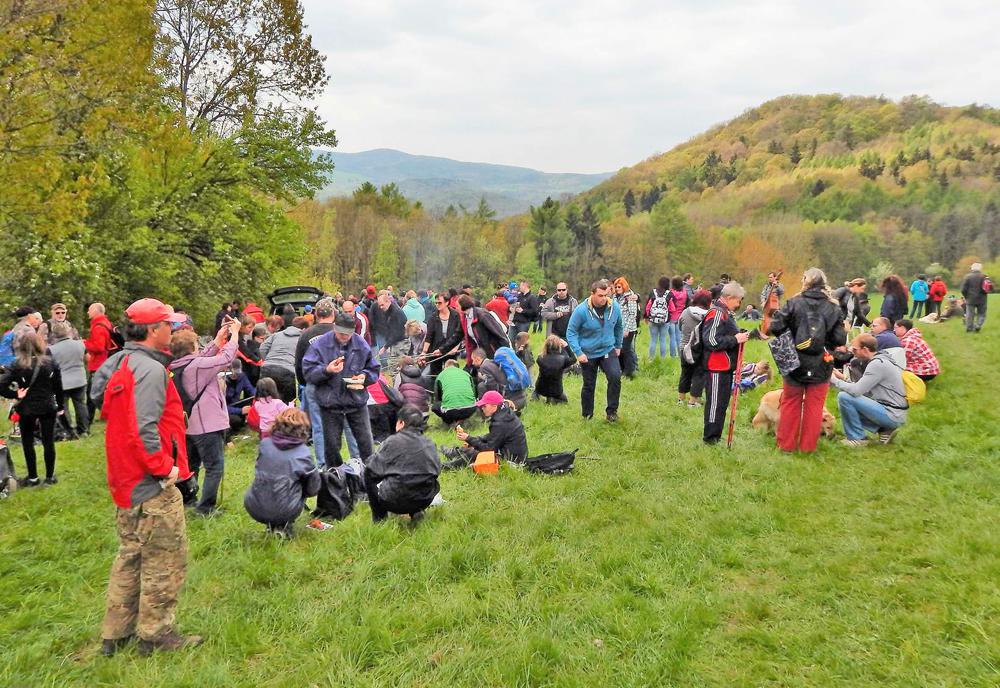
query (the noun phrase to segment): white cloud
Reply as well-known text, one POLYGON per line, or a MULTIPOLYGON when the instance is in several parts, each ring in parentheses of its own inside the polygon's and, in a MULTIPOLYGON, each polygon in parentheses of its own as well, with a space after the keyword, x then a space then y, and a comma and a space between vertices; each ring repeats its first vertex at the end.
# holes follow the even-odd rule
POLYGON ((668 148, 767 99, 790 93, 840 93, 897 97, 917 92, 949 105, 988 101, 1000 91, 1000 44, 994 37, 1000 21, 1000 3, 964 0, 949 3, 847 0, 837 3, 748 0, 740 2, 602 2, 595 0, 539 2, 512 0, 505 2, 438 0, 374 3, 357 0, 303 0, 307 23, 318 48, 325 52, 332 80, 319 110, 337 130, 343 151, 384 147, 467 160, 524 165, 548 171, 594 172, 617 169, 668 148))

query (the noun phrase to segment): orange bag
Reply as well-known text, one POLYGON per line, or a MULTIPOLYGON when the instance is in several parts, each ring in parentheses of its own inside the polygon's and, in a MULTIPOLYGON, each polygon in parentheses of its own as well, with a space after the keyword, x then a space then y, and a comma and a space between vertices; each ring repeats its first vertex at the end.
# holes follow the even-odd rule
POLYGON ((483 451, 478 453, 472 465, 474 472, 478 474, 497 474, 499 469, 499 463, 495 451, 483 451))

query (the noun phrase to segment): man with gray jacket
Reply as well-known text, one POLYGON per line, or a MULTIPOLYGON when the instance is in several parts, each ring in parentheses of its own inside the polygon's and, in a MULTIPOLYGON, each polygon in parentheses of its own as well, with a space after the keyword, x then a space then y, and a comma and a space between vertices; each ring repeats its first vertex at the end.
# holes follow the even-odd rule
POLYGON ((296 362, 296 353, 298 342, 303 330, 308 326, 308 321, 298 316, 292 321, 292 325, 269 336, 261 345, 259 354, 263 362, 261 369, 260 378, 269 377, 276 382, 280 397, 287 404, 291 404, 297 397, 296 362))
MULTIPOLYGON (((49 352, 60 370, 65 399, 72 402, 76 436, 88 435, 90 422, 86 396, 87 381, 85 359, 85 347, 81 339, 73 338, 74 330, 66 320, 53 322, 50 333, 51 341, 49 352)), ((71 430, 68 414, 59 419, 67 430, 71 430)))
POLYGON ((556 286, 555 295, 544 302, 541 308, 541 317, 546 323, 546 336, 554 334, 565 340, 570 316, 579 304, 573 296, 569 295, 566 282, 559 282, 556 286))
POLYGON ((894 360, 888 350, 878 350, 878 344, 871 334, 862 334, 855 338, 849 348, 856 358, 866 363, 862 377, 855 382, 849 381, 848 375, 835 368, 830 383, 840 391, 837 398, 845 435, 844 444, 851 447, 861 447, 867 445, 866 431, 877 433, 879 444, 889 444, 899 428, 906 422, 908 405, 902 376, 903 370, 894 360))

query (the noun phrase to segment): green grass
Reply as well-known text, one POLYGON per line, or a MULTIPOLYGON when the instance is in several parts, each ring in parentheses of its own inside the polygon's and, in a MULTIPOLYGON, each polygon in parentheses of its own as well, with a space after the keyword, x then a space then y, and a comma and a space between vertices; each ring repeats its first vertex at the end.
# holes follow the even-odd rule
POLYGON ((242 494, 252 476, 254 444, 245 441, 228 454, 223 517, 189 521, 190 566, 179 614, 181 630, 206 634, 205 646, 178 654, 139 658, 132 649, 108 661, 97 654, 105 584, 116 546, 112 505, 105 485, 101 437, 59 446, 59 485, 20 492, 0 504, 0 685, 5 686, 864 686, 994 686, 1000 683, 1000 505, 997 375, 997 325, 973 337, 953 321, 924 329, 945 369, 892 446, 849 451, 826 439, 812 456, 784 456, 748 426, 762 389, 742 398, 735 449, 702 447, 700 413, 674 404, 677 367, 673 362, 643 365, 639 380, 625 382, 620 424, 579 419, 578 378, 569 378, 570 406, 529 405, 525 417, 532 453, 579 447, 587 457, 569 477, 538 477, 505 467, 497 478, 455 472, 442 477, 445 504, 412 531, 397 521, 372 526, 366 505, 327 533, 304 531, 290 543, 270 539, 241 509, 242 494))

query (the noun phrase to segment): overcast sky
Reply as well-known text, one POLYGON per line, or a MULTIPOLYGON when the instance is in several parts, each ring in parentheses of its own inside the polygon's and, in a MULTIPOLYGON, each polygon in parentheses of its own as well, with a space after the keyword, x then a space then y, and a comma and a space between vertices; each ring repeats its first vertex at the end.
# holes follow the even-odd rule
POLYGON ((1000 3, 996 0, 787 2, 758 0, 716 1, 478 0, 303 0, 306 22, 318 48, 326 54, 331 82, 320 104, 321 113, 337 131, 342 152, 387 148, 472 161, 521 165, 552 172, 595 172, 616 170, 663 151, 766 100, 785 94, 839 93, 899 97, 916 92, 952 106, 974 102, 1000 104, 1000 3))

